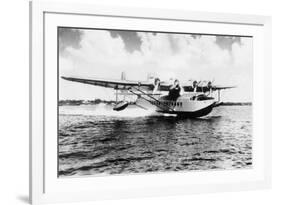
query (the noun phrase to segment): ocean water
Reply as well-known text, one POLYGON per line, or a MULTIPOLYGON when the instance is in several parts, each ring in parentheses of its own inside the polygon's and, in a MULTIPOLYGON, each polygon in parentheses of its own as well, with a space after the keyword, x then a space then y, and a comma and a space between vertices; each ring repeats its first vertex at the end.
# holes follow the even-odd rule
POLYGON ((197 119, 180 119, 173 116, 164 116, 148 111, 144 111, 138 108, 129 108, 120 112, 113 111, 112 106, 103 104, 97 105, 63 106, 59 106, 58 160, 58 176, 61 177, 71 176, 121 174, 176 171, 203 170, 239 169, 252 167, 252 106, 223 106, 215 108, 211 114, 203 118, 197 119))

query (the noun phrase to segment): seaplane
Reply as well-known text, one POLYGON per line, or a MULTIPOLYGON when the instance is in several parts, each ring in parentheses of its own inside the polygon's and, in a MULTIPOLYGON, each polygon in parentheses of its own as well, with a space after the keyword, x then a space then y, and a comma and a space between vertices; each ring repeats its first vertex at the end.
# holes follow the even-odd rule
POLYGON ((115 90, 116 100, 113 110, 117 111, 121 111, 125 109, 130 105, 134 105, 146 110, 151 109, 158 113, 170 115, 175 115, 179 117, 190 118, 199 118, 208 115, 214 108, 219 106, 222 104, 221 99, 221 90, 235 88, 235 86, 221 86, 213 85, 213 81, 205 81, 189 80, 186 83, 180 84, 179 80, 174 79, 172 83, 167 81, 161 81, 159 77, 148 76, 147 81, 136 81, 126 80, 125 74, 123 71, 121 75, 121 80, 114 80, 95 78, 88 79, 82 78, 61 76, 62 79, 79 83, 89 84, 95 86, 99 86, 107 88, 111 88, 115 90), (137 98, 132 102, 126 100, 126 96, 130 96, 131 94, 137 98), (123 100, 119 100, 120 94, 122 99, 123 100))

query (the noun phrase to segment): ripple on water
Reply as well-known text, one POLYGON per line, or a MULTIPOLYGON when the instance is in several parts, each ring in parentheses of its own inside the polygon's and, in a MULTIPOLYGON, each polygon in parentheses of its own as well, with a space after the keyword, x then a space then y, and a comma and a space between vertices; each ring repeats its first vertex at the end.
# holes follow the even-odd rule
MULTIPOLYGON (((179 119, 174 117, 152 116, 145 115, 136 117, 116 116, 110 116, 110 111, 108 111, 106 116, 100 115, 90 115, 80 114, 82 107, 78 112, 74 106, 59 116, 59 134, 58 138, 59 146, 59 176, 75 176, 109 174, 122 174, 152 172, 192 170, 231 169, 252 168, 252 117, 251 106, 228 106, 219 107, 209 116, 199 119, 179 119), (73 112, 69 111, 74 108, 73 112)), ((60 107, 60 111, 65 108, 60 107)))

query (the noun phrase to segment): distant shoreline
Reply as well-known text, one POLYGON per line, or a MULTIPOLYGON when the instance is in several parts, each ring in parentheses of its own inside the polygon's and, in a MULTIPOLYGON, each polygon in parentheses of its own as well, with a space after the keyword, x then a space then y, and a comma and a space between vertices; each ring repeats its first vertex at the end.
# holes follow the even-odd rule
MULTIPOLYGON (((100 103, 111 105, 111 104, 115 104, 115 101, 111 100, 110 101, 106 100, 97 99, 93 100, 59 100, 58 106, 72 106, 77 105, 75 106, 84 105, 93 105, 102 104, 100 103)), ((250 106, 253 104, 250 102, 223 102, 219 105, 224 106, 250 106)))
POLYGON ((104 104, 113 104, 116 102, 112 100, 113 101, 104 100, 96 99, 94 100, 59 100, 59 106, 68 105, 95 105, 103 103, 104 104))
POLYGON ((219 105, 224 106, 252 106, 252 102, 223 102, 219 105))

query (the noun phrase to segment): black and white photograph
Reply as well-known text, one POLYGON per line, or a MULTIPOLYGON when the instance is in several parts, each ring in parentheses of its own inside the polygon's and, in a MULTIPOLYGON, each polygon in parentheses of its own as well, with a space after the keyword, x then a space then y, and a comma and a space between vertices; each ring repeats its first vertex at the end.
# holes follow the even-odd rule
POLYGON ((178 172, 245 169, 251 169, 253 165, 252 152, 252 111, 253 89, 253 36, 238 36, 226 34, 165 32, 161 31, 145 31, 66 27, 57 27, 57 34, 58 46, 57 50, 58 64, 57 69, 58 93, 57 97, 58 121, 58 177, 102 176, 106 175, 178 172))

